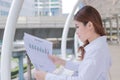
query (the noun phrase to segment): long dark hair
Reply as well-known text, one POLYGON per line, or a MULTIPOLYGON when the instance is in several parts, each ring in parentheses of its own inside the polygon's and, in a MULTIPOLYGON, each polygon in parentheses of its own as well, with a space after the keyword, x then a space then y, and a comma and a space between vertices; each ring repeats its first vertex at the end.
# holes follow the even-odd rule
MULTIPOLYGON (((90 21, 91 21, 94 27, 96 33, 100 35, 101 36, 106 35, 104 28, 102 24, 102 22, 101 17, 99 13, 96 9, 91 6, 87 5, 88 6, 85 6, 82 8, 75 14, 74 19, 74 20, 79 21, 83 23, 85 25, 90 21)), ((83 46, 80 46, 78 50, 79 51, 81 51, 81 59, 83 60, 85 52, 84 47, 89 44, 89 42, 87 39, 83 46)))

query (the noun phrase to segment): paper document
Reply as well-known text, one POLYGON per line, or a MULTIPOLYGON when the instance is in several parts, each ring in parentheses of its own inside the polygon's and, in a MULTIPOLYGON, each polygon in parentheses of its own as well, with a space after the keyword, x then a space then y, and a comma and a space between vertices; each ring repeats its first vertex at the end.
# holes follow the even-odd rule
POLYGON ((52 61, 48 58, 48 55, 52 55, 52 45, 53 47, 52 42, 46 41, 48 40, 41 39, 39 38, 26 33, 24 35, 24 44, 28 55, 31 61, 35 68, 39 70, 43 70, 49 72, 53 72, 56 68, 52 61))

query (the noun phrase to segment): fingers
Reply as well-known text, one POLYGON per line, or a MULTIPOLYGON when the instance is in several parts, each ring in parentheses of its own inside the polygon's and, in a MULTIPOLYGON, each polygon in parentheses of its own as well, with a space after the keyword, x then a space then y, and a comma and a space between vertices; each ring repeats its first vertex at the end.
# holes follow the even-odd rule
POLYGON ((34 76, 36 80, 38 80, 38 71, 36 70, 34 70, 34 76))
POLYGON ((48 55, 49 59, 51 59, 54 63, 57 59, 57 57, 55 55, 48 55))
POLYGON ((52 59, 52 55, 48 55, 48 58, 52 59))
POLYGON ((45 80, 46 75, 47 73, 41 70, 34 70, 34 76, 36 80, 45 80))
POLYGON ((54 55, 48 55, 48 57, 52 59, 56 58, 56 56, 54 55))
POLYGON ((60 58, 55 56, 56 55, 49 55, 49 58, 52 60, 55 65, 63 65, 64 66, 66 61, 60 58))

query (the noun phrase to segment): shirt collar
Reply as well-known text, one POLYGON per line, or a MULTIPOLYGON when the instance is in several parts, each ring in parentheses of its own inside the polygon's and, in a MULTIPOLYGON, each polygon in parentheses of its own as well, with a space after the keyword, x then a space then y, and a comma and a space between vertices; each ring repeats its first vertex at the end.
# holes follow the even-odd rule
POLYGON ((91 42, 86 46, 85 46, 84 50, 85 48, 85 52, 86 51, 91 48, 95 45, 99 45, 105 43, 106 43, 107 37, 105 36, 101 36, 91 42))

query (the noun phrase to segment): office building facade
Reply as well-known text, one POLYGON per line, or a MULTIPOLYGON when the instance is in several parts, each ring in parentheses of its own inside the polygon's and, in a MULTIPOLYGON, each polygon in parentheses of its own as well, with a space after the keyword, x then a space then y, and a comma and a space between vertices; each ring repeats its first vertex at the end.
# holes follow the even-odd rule
MULTIPOLYGON (((62 14, 62 0, 24 0, 24 1, 20 14, 20 16, 57 16, 62 14)), ((0 0, 0 16, 7 16, 9 12, 9 10, 11 6, 13 0, 0 0)))
POLYGON ((34 3, 35 9, 35 15, 38 16, 55 16, 63 14, 62 13, 62 0, 34 0, 35 4, 34 3))
POLYGON ((0 16, 7 16, 9 12, 9 9, 11 5, 11 0, 0 0, 0 16))
MULTIPOLYGON (((20 14, 20 16, 35 16, 35 10, 34 7, 35 9, 34 4, 34 0, 24 0, 24 1, 20 14)), ((9 11, 13 0, 0 0, 0 16, 8 16, 9 11)))

